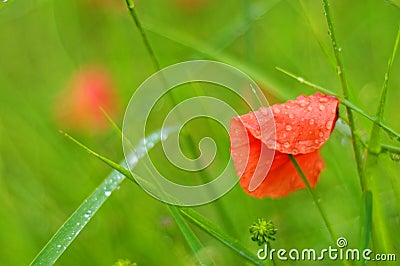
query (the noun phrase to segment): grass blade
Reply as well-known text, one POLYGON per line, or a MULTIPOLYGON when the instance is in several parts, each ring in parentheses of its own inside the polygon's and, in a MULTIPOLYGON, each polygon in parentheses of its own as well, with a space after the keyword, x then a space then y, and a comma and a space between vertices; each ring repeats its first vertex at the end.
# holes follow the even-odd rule
MULTIPOLYGON (((362 206, 360 218, 360 242, 359 249, 362 250, 367 249, 369 245, 369 241, 371 232, 372 218, 372 194, 370 191, 367 191, 363 192, 362 202, 361 206, 362 206)), ((360 261, 356 264, 361 265, 365 265, 365 259, 362 257, 360 261)))
MULTIPOLYGON (((336 61, 337 68, 337 72, 340 82, 342 89, 343 96, 345 100, 349 100, 349 92, 348 85, 344 70, 341 49, 339 44, 337 40, 336 33, 331 13, 329 1, 327 0, 322 0, 323 4, 324 12, 328 26, 328 31, 331 41, 336 61)), ((353 150, 354 152, 356 163, 362 191, 365 191, 366 187, 365 182, 365 176, 364 172, 363 161, 361 151, 361 146, 356 137, 352 137, 353 150)), ((352 109, 346 106, 347 115, 352 136, 354 136, 354 132, 356 132, 356 127, 353 115, 352 109)))
MULTIPOLYGON (((177 219, 176 221, 192 249, 196 252, 202 249, 201 244, 197 238, 185 222, 180 219, 183 217, 178 217, 181 213, 194 223, 207 232, 212 236, 223 243, 237 253, 257 265, 264 265, 256 256, 246 249, 234 238, 224 233, 213 223, 194 210, 186 208, 180 208, 170 205, 167 206, 172 209, 172 216, 177 219), (181 210, 177 214, 176 210, 181 210)), ((96 157, 104 162, 121 174, 126 176, 131 180, 132 176, 131 172, 126 169, 127 165, 125 164, 119 165, 102 156, 91 150, 71 137, 70 138, 80 146, 96 157)), ((156 142, 155 136, 159 142, 161 131, 158 132, 154 133, 147 138, 146 144, 152 147, 152 143, 156 142)), ((206 265, 213 265, 213 261, 208 260, 206 265)), ((143 178, 136 176, 134 177, 144 180, 143 178)), ((144 147, 139 147, 136 149, 141 149, 144 147)), ((165 136, 165 129, 163 133, 165 136)), ((39 263, 34 265, 40 265, 39 263)))
MULTIPOLYGON (((330 222, 329 222, 326 211, 325 210, 320 203, 316 195, 312 189, 303 171, 292 154, 288 154, 289 158, 305 185, 307 190, 312 198, 312 199, 314 203, 317 207, 319 211, 327 229, 331 237, 333 242, 335 242, 337 238, 336 234, 334 232, 330 222)), ((348 261, 344 260, 343 263, 345 265, 349 265, 348 261)))
MULTIPOLYGON (((49 265, 54 264, 63 253, 79 234, 108 198, 120 185, 126 177, 133 179, 128 170, 125 162, 119 165, 100 155, 92 151, 65 133, 63 134, 93 155, 97 157, 115 169, 76 210, 60 228, 40 252, 30 265, 49 265)), ((146 140, 147 145, 150 143, 155 143, 161 141, 161 131, 151 134, 146 140)), ((144 142, 143 142, 137 146, 138 149, 149 148, 151 147, 142 147, 144 142)))
MULTIPOLYGON (((315 84, 308 81, 303 78, 292 73, 279 67, 276 67, 277 70, 285 74, 301 83, 313 88, 318 91, 337 97, 340 101, 340 103, 348 108, 349 108, 376 124, 386 132, 389 136, 391 138, 395 140, 400 142, 400 134, 398 133, 388 126, 380 121, 374 116, 369 115, 350 101, 345 99, 334 92, 315 84)), ((353 136, 357 135, 354 131, 353 136)))
POLYGON ((192 222, 197 226, 209 234, 240 255, 244 258, 251 262, 255 265, 266 265, 256 257, 252 252, 248 251, 245 247, 241 245, 237 239, 233 238, 226 234, 219 228, 213 223, 194 210, 187 208, 180 208, 181 213, 192 222))
POLYGON ((185 238, 191 248, 194 252, 198 261, 203 265, 215 265, 215 263, 210 259, 212 258, 207 258, 204 256, 202 256, 201 252, 203 248, 203 246, 198 238, 194 233, 183 217, 181 213, 179 212, 179 208, 175 206, 166 204, 171 214, 178 226, 185 238))
POLYGON ((253 66, 250 65, 238 59, 221 52, 216 48, 212 47, 209 45, 200 41, 194 40, 177 32, 176 29, 169 29, 160 25, 155 26, 148 24, 144 26, 146 30, 152 33, 167 39, 180 45, 188 48, 193 50, 202 55, 229 64, 238 68, 246 73, 261 83, 268 88, 268 93, 273 95, 280 99, 289 99, 294 97, 296 95, 294 93, 282 87, 277 85, 279 83, 272 78, 273 77, 268 77, 266 73, 253 66))
MULTIPOLYGON (((375 246, 387 251, 390 250, 392 244, 390 230, 390 226, 387 221, 387 216, 383 201, 383 197, 381 196, 382 184, 382 166, 378 156, 381 151, 381 128, 376 124, 374 124, 371 131, 368 146, 365 169, 366 175, 366 183, 367 189, 371 191, 374 196, 372 201, 373 209, 373 218, 374 222, 372 226, 372 238, 375 246)), ((376 116, 378 122, 382 121, 386 100, 389 78, 394 59, 397 51, 400 38, 400 28, 399 28, 393 50, 390 58, 389 59, 387 69, 382 87, 380 100, 377 107, 376 116)))

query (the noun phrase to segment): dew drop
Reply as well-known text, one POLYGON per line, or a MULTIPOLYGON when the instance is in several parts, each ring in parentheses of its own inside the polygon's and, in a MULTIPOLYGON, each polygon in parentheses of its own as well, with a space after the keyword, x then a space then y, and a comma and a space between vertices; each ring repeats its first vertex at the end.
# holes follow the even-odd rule
POLYGON ((340 66, 337 66, 337 71, 338 75, 341 75, 342 73, 340 66))
POLYGON ((320 111, 324 111, 325 110, 325 106, 321 104, 320 106, 319 104, 319 109, 320 111))
POLYGON ((274 110, 273 111, 275 114, 279 114, 280 113, 280 109, 276 107, 272 109, 274 110))
POLYGON ((314 119, 310 119, 309 122, 310 125, 313 125, 315 123, 314 119))
POLYGON ((298 154, 298 150, 297 149, 293 149, 292 151, 293 155, 294 155, 298 154))
POLYGON ((325 134, 321 131, 319 134, 320 137, 323 137, 324 135, 325 134))
POLYGON ((293 128, 289 125, 287 125, 286 128, 287 131, 291 131, 292 129, 293 128))
POLYGON ((4 3, 8 2, 8 0, 2 0, 3 4, 4 3))
POLYGON ((105 191, 105 196, 109 197, 111 195, 111 191, 105 191))
MULTIPOLYGON (((55 247, 60 248, 63 246, 59 244, 55 247)), ((3 2, 4 2, 4 1, 3 0, 3 2)))
POLYGON ((317 138, 314 142, 316 143, 314 144, 318 144, 319 142, 319 140, 317 138))
POLYGON ((260 108, 260 112, 264 115, 268 115, 268 109, 266 108, 260 108))
POLYGON ((332 130, 333 121, 328 121, 326 124, 326 129, 330 130, 331 128, 332 130))
POLYGON ((322 103, 324 103, 328 102, 328 99, 324 97, 323 97, 318 100, 322 103))
POLYGON ((291 119, 295 118, 294 117, 294 116, 291 112, 289 115, 290 120, 291 119))
POLYGON ((342 50, 341 46, 340 48, 339 46, 338 51, 341 52, 342 50))
POLYGON ((304 83, 304 79, 302 77, 298 77, 297 79, 300 83, 304 83))
POLYGON ((333 108, 331 112, 333 113, 331 114, 335 114, 336 112, 336 108, 333 108))
POLYGON ((287 109, 290 109, 292 107, 289 105, 285 105, 286 110, 287 109))
POLYGON ((286 142, 282 145, 286 148, 289 148, 290 146, 289 142, 286 142))
POLYGON ((301 100, 299 103, 300 106, 303 107, 307 106, 309 103, 309 102, 305 100, 301 100))
POLYGON ((307 110, 308 108, 308 112, 309 110, 310 112, 314 109, 310 106, 308 106, 307 110))

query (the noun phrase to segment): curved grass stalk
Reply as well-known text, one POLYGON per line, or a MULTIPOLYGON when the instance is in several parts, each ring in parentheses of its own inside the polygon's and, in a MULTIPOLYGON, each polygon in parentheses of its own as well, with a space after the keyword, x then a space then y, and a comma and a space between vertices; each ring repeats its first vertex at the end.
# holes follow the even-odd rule
MULTIPOLYGON (((134 4, 132 0, 126 0, 127 6, 132 17, 141 35, 142 39, 151 58, 154 64, 157 71, 161 70, 159 61, 158 60, 153 49, 145 31, 144 27, 142 25, 141 21, 137 15, 134 4)), ((235 227, 233 222, 229 216, 226 211, 220 204, 216 204, 215 206, 221 218, 221 220, 225 222, 228 228, 232 228, 232 231, 235 227)), ((190 135, 183 134, 183 138, 189 148, 189 152, 195 157, 197 156, 195 153, 196 147, 195 143, 193 139, 190 135)), ((168 94, 170 99, 173 106, 177 106, 177 101, 172 93, 168 94)), ((205 183, 207 183, 211 181, 203 172, 198 173, 205 183)), ((165 77, 162 75, 164 85, 167 90, 168 86, 165 77)), ((210 193, 214 193, 211 190, 210 193)))
MULTIPOLYGON (((276 67, 277 70, 285 74, 301 83, 313 88, 318 91, 337 97, 340 101, 340 105, 341 104, 354 111, 376 124, 381 128, 388 134, 390 138, 400 141, 400 134, 398 133, 388 126, 380 121, 374 116, 369 115, 350 101, 338 95, 338 94, 327 89, 315 84, 308 81, 303 78, 292 73, 279 67, 276 67)), ((352 134, 355 135, 355 133, 352 134)))
MULTIPOLYGON (((307 190, 310 195, 311 196, 314 203, 317 207, 319 212, 320 212, 322 218, 329 233, 333 242, 337 241, 337 236, 334 232, 331 224, 329 221, 327 214, 325 210, 320 203, 316 195, 312 189, 303 171, 292 154, 287 155, 294 166, 297 172, 301 178, 306 187, 307 190)), ((349 262, 345 260, 344 259, 343 264, 348 266, 349 262)))
MULTIPOLYGON (((129 170, 127 170, 125 162, 119 165, 104 157, 89 149, 68 135, 68 134, 61 132, 67 137, 83 148, 91 154, 98 158, 110 166, 115 169, 95 190, 78 208, 59 229, 39 253, 30 265, 53 265, 84 228, 108 198, 120 185, 126 177, 135 182, 129 170)), ((161 131, 152 134, 146 138, 146 143, 155 143, 161 141, 161 131)))
MULTIPOLYGON (((385 217, 384 209, 382 199, 379 194, 379 187, 378 183, 381 178, 381 169, 379 166, 380 162, 378 156, 381 151, 381 128, 376 124, 374 124, 371 131, 368 146, 365 169, 366 173, 366 187, 373 193, 374 197, 372 197, 373 212, 372 215, 374 222, 372 225, 372 237, 375 247, 379 247, 387 251, 391 249, 391 236, 389 230, 390 227, 387 222, 383 217, 385 217)), ((379 122, 382 121, 386 100, 389 78, 394 59, 398 48, 400 37, 400 27, 399 27, 393 50, 388 62, 388 64, 384 79, 379 103, 377 107, 376 117, 379 122)))
MULTIPOLYGON (((184 208, 168 205, 169 208, 173 208, 173 215, 183 214, 186 218, 210 234, 210 235, 247 260, 256 265, 265 265, 255 255, 240 244, 238 240, 228 235, 221 230, 212 222, 193 209, 188 208, 184 208), (179 209, 179 213, 175 212, 179 209)), ((118 174, 118 178, 125 177, 136 183, 135 179, 139 179, 145 182, 144 178, 135 175, 133 179, 133 174, 128 170, 128 166, 124 162, 120 165, 93 151, 68 135, 66 136, 92 155, 104 162, 116 171, 111 174, 118 174)), ((186 239, 191 239, 194 241, 188 244, 194 249, 197 250, 201 247, 199 243, 196 243, 197 236, 194 234, 184 221, 179 218, 177 222, 180 225, 184 227, 183 234, 188 231, 190 235, 184 235, 186 239)), ((153 148, 153 143, 161 139, 161 131, 160 131, 149 136, 146 140, 147 149, 153 148)), ((48 264, 52 261, 46 260, 42 260, 43 258, 49 251, 43 252, 43 250, 47 249, 48 244, 40 253, 34 261, 33 265, 42 265, 38 262, 44 262, 44 264, 48 264), (41 260, 37 260, 39 256, 41 260)), ((70 217, 70 218, 49 242, 50 243, 60 239, 65 233, 65 225, 70 223, 71 218, 76 214, 70 217)), ((103 183, 109 182, 109 176, 103 183)), ((204 265, 212 265, 212 262, 204 265)), ((55 262, 61 254, 53 261, 55 262)), ((164 130, 162 134, 166 134, 164 130)), ((140 147, 137 149, 141 149, 144 147, 140 147)), ((86 201, 81 205, 85 205, 86 201)), ((70 239, 70 243, 74 239, 70 239)), ((150 186, 153 184, 147 184, 150 186)))
MULTIPOLYGON (((334 52, 335 57, 337 66, 337 73, 341 84, 343 96, 345 100, 349 100, 349 91, 345 74, 342 57, 341 49, 336 37, 336 33, 331 13, 329 2, 328 0, 322 0, 323 4, 324 12, 327 22, 328 26, 328 31, 331 41, 334 52)), ((362 157, 360 145, 356 138, 352 138, 353 149, 355 156, 356 163, 362 191, 366 191, 365 177, 362 157)), ((356 127, 354 119, 352 109, 346 105, 347 116, 349 121, 349 125, 353 136, 356 129, 356 127)))

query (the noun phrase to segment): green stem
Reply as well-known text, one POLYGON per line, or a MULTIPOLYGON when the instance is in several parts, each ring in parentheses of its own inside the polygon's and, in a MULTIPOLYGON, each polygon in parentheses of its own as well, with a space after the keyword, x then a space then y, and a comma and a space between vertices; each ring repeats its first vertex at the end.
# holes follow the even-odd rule
POLYGON ((158 72, 161 69, 158 61, 156 57, 153 49, 150 43, 146 33, 144 30, 140 20, 136 12, 133 0, 126 0, 126 3, 129 10, 130 14, 134 21, 136 26, 138 29, 145 45, 148 52, 158 72))
MULTIPOLYGON (((168 207, 174 209, 172 214, 174 215, 177 214, 175 210, 179 210, 180 214, 183 214, 185 217, 215 238, 240 255, 251 262, 256 265, 264 265, 252 252, 248 251, 245 247, 240 244, 238 240, 228 235, 221 230, 212 222, 193 209, 187 208, 178 207, 170 205, 168 207)), ((93 151, 77 140, 65 133, 62 133, 67 137, 92 155, 104 162, 112 168, 117 171, 130 180, 137 184, 135 179, 139 179, 145 181, 146 179, 135 175, 135 178, 132 177, 132 173, 126 167, 130 167, 124 164, 120 165, 101 155, 93 151)), ((195 240, 190 244, 196 251, 199 247, 199 243, 195 240)), ((191 229, 184 225, 181 220, 177 221, 178 225, 184 226, 184 230, 183 233, 191 229)), ((160 135, 156 135, 158 139, 153 136, 148 137, 149 140, 156 139, 154 140, 158 141, 160 135)), ((154 184, 150 183, 148 184, 150 187, 154 184)))
MULTIPOLYGON (((374 124, 370 133, 370 135, 366 160, 365 172, 367 173, 366 180, 367 189, 372 191, 374 196, 372 201, 373 209, 373 213, 372 236, 375 248, 379 247, 385 250, 389 250, 391 243, 390 227, 385 218, 386 215, 385 210, 384 199, 381 195, 382 188, 380 187, 381 173, 382 170, 378 156, 381 151, 381 128, 374 124)), ((399 28, 392 53, 389 59, 381 91, 380 101, 377 107, 376 116, 378 121, 382 122, 388 87, 388 83, 391 70, 397 50, 400 38, 400 28, 399 28)))
MULTIPOLYGON (((297 76, 279 67, 276 67, 277 70, 295 79, 299 82, 313 88, 318 91, 337 97, 340 101, 341 105, 342 104, 348 108, 358 113, 372 122, 376 124, 384 130, 390 137, 396 139, 394 140, 400 141, 400 134, 395 131, 391 128, 377 119, 375 116, 371 116, 366 113, 360 108, 348 100, 329 90, 320 86, 310 82, 299 76, 297 76)), ((356 132, 352 132, 353 136, 357 133, 356 132)))
POLYGON ((249 261, 256 265, 266 265, 262 262, 254 255, 244 247, 243 247, 237 239, 231 237, 225 233, 218 227, 210 221, 194 210, 189 208, 180 208, 181 213, 193 223, 200 228, 218 240, 231 249, 235 251, 243 257, 249 261))
MULTIPOLYGON (((132 0, 126 0, 127 6, 134 21, 136 26, 140 33, 143 41, 150 56, 151 57, 157 71, 161 70, 159 62, 157 58, 149 40, 147 37, 145 30, 135 10, 134 4, 132 0)), ((225 222, 228 228, 232 228, 234 233, 234 224, 228 215, 226 211, 219 203, 215 205, 218 210, 218 214, 221 218, 221 220, 225 222)), ((186 144, 192 156, 196 157, 196 152, 195 154, 196 146, 191 135, 184 134, 183 137, 186 144)), ((177 101, 172 93, 169 93, 168 96, 173 106, 176 106, 177 101)), ((208 178, 201 171, 199 174, 204 182, 209 182, 208 178)), ((166 89, 168 84, 164 76, 162 74, 163 82, 166 89)), ((214 193, 211 190, 210 193, 214 193)))
MULTIPOLYGON (((337 239, 337 237, 333 230, 332 226, 330 223, 326 212, 322 206, 319 202, 318 198, 312 189, 305 175, 300 166, 293 155, 292 154, 288 154, 288 156, 305 185, 307 190, 312 198, 319 211, 327 229, 334 243, 337 239)), ((345 265, 349 265, 348 261, 344 260, 343 263, 345 265)))
MULTIPOLYGON (((342 61, 341 50, 336 37, 335 27, 334 26, 330 8, 328 0, 322 0, 323 2, 324 11, 328 26, 328 30, 334 52, 337 65, 337 71, 339 79, 341 84, 342 90, 343 95, 345 100, 349 100, 349 91, 347 86, 347 82, 342 61)), ((358 172, 362 191, 366 191, 366 184, 362 158, 360 146, 356 138, 352 137, 352 141, 357 167, 358 172)), ((353 116, 352 109, 346 105, 346 109, 350 128, 353 136, 356 128, 353 116)))
POLYGON ((314 203, 315 203, 321 215, 330 235, 333 241, 336 241, 336 236, 329 221, 327 217, 327 214, 319 202, 317 197, 311 187, 305 175, 300 166, 292 154, 288 154, 290 160, 293 164, 296 170, 300 176, 305 185, 307 190, 312 198, 314 203))

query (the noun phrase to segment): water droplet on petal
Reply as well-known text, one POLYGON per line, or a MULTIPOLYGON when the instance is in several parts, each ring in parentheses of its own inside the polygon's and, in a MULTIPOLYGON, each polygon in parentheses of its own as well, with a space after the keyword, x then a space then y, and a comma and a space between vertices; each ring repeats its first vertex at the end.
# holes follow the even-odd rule
POLYGON ((321 104, 320 106, 319 104, 319 110, 324 111, 325 110, 325 106, 321 104))
POLYGON ((329 121, 326 123, 326 127, 328 130, 332 129, 333 121, 329 121))
POLYGON ((315 123, 314 119, 310 119, 309 122, 310 125, 313 125, 315 123))
POLYGON ((310 112, 314 109, 310 106, 308 106, 307 110, 308 108, 308 112, 309 110, 310 112))
POLYGON ((260 108, 261 113, 264 115, 268 115, 268 113, 269 113, 267 108, 260 108))
POLYGON ((274 106, 273 111, 275 114, 279 114, 280 113, 280 109, 276 107, 275 108, 274 106))
POLYGON ((298 150, 297 149, 293 149, 292 152, 293 156, 294 155, 298 154, 298 150))
POLYGON ((314 144, 318 144, 319 142, 319 140, 317 138, 314 142, 316 143, 314 144))
POLYGON ((289 125, 287 125, 286 128, 287 131, 291 131, 292 129, 293 128, 289 125))
POLYGON ((324 135, 325 134, 321 131, 319 134, 320 137, 323 137, 324 135))
POLYGON ((289 148, 290 146, 289 142, 286 142, 282 145, 286 148, 289 148))
POLYGON ((322 103, 325 103, 329 100, 327 98, 323 97, 322 97, 318 100, 322 103))
POLYGON ((291 112, 289 115, 290 120, 291 119, 295 118, 294 117, 294 116, 291 112))

